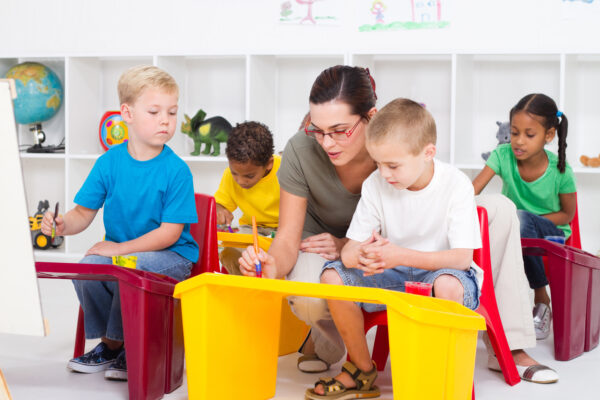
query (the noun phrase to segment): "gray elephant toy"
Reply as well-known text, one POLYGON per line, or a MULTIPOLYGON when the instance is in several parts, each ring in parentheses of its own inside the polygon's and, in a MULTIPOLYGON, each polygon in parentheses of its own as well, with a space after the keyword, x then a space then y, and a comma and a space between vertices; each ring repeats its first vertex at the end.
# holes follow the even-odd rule
MULTIPOLYGON (((498 126, 498 130, 496 134, 496 137, 498 141, 498 145, 506 143, 510 143, 510 122, 504 122, 502 123, 498 121, 496 123, 498 126)), ((482 158, 487 161, 487 160, 492 152, 486 152, 481 154, 482 158)))

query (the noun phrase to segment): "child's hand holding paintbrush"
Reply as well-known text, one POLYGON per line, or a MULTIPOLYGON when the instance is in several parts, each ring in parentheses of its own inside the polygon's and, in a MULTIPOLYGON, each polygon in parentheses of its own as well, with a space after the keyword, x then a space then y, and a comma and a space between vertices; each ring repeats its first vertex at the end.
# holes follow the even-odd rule
POLYGON ((276 274, 275 259, 263 250, 259 248, 258 241, 258 235, 255 217, 252 217, 253 233, 253 246, 250 246, 244 251, 239 259, 241 274, 247 276, 252 276, 270 278, 277 278, 276 274))
POLYGON ((59 204, 57 201, 54 213, 47 211, 44 215, 41 226, 42 233, 52 238, 52 240, 57 236, 63 235, 65 226, 63 218, 58 214, 59 208, 59 204))

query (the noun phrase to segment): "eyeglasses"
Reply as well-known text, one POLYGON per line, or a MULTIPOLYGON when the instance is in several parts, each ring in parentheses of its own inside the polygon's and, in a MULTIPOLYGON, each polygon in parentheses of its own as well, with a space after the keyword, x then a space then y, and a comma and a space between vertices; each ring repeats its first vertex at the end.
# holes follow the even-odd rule
POLYGON ((362 116, 351 129, 347 131, 343 130, 336 131, 328 133, 323 132, 316 129, 311 123, 310 117, 308 119, 304 128, 305 134, 318 140, 323 140, 324 136, 328 136, 332 139, 337 142, 346 141, 352 135, 362 119, 362 116))

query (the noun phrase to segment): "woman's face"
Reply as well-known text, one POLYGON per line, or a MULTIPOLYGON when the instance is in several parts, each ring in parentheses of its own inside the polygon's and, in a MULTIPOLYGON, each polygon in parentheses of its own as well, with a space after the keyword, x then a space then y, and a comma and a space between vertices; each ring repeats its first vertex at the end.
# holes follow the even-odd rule
POLYGON ((326 135, 317 135, 316 139, 319 144, 327 154, 333 165, 338 166, 346 165, 360 154, 365 154, 366 150, 365 145, 365 132, 367 120, 358 115, 351 114, 350 107, 348 104, 334 100, 323 104, 310 104, 310 109, 311 129, 324 133, 326 135), (332 138, 328 133, 351 130, 356 124, 356 127, 350 137, 337 141, 332 138))

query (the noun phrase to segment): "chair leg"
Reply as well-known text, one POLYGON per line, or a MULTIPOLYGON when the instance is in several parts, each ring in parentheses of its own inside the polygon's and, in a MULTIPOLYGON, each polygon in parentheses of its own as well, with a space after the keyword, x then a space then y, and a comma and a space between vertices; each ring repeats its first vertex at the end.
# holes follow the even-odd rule
POLYGON ((387 325, 377 325, 377 331, 373 347, 372 358, 375 361, 378 371, 382 371, 385 370, 385 367, 389 353, 389 344, 388 329, 387 325))
POLYGON ((79 356, 83 355, 85 347, 85 340, 84 319, 84 315, 83 311, 81 307, 79 307, 78 319, 77 324, 75 342, 74 349, 73 358, 79 357, 79 356))
POLYGON ((492 317, 489 312, 484 306, 480 306, 477 312, 484 316, 486 320, 487 333, 500 366, 506 382, 512 386, 520 382, 520 378, 505 335, 502 327, 497 322, 501 324, 499 315, 496 311, 492 317))

